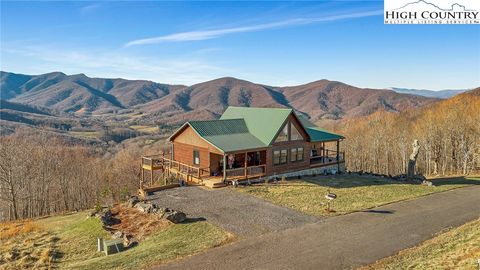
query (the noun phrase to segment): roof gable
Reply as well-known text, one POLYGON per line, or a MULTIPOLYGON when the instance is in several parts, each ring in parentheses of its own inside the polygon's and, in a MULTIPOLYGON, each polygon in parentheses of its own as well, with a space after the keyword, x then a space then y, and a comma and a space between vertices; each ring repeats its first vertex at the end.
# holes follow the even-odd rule
POLYGON ((293 112, 292 109, 278 108, 263 108, 241 107, 228 107, 226 111, 222 115, 220 119, 222 120, 231 119, 244 119, 249 132, 266 145, 270 145, 275 138, 278 132, 285 122, 290 114, 293 112))
POLYGON ((189 126, 203 139, 223 153, 257 149, 267 147, 274 141, 281 129, 289 120, 289 116, 292 115, 292 120, 304 130, 309 141, 314 142, 344 139, 341 135, 330 132, 316 126, 301 115, 296 115, 292 109, 274 108, 228 107, 219 120, 191 121, 187 122, 170 137, 168 141, 172 141, 189 126))

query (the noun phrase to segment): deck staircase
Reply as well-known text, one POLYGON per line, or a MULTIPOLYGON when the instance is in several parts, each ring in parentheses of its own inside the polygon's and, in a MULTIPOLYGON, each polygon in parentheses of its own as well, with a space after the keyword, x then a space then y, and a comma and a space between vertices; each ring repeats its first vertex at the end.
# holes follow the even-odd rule
POLYGON ((211 178, 206 178, 202 179, 203 185, 210 188, 217 188, 226 186, 226 185, 223 181, 221 177, 209 177, 211 178))

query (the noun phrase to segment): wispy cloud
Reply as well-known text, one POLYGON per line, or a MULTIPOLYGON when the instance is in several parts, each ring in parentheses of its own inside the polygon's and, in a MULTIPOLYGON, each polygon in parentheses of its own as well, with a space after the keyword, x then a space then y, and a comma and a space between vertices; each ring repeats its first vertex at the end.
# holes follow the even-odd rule
POLYGON ((2 69, 24 73, 36 74, 51 71, 62 71, 68 74, 83 73, 100 77, 120 77, 128 79, 145 79, 160 82, 180 84, 190 84, 223 76, 232 72, 227 69, 217 66, 210 62, 192 57, 155 58, 150 55, 147 57, 127 55, 119 51, 86 50, 61 48, 49 46, 25 46, 20 48, 2 48, 1 53, 6 56, 15 55, 28 60, 29 64, 16 61, 9 61, 7 58, 2 65, 2 69))
POLYGON ((102 7, 102 4, 100 3, 92 3, 81 7, 79 10, 81 14, 85 15, 96 11, 102 7))
POLYGON ((173 42, 194 41, 211 39, 220 37, 225 35, 237 33, 258 31, 301 25, 323 22, 328 22, 347 19, 359 18, 379 15, 383 14, 383 10, 375 10, 373 11, 360 12, 326 16, 313 18, 298 18, 275 22, 269 23, 246 26, 209 30, 204 30, 184 32, 136 40, 130 41, 123 46, 128 47, 138 45, 158 44, 168 42, 173 42))

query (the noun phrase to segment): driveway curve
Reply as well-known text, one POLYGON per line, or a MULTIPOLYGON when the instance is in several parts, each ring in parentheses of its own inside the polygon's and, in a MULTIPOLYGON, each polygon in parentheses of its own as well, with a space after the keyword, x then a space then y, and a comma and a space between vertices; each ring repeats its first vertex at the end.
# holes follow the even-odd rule
POLYGON ((400 250, 414 246, 432 237, 437 233, 449 227, 455 227, 480 217, 480 186, 472 186, 434 194, 407 201, 403 201, 364 211, 325 219, 321 222, 306 225, 253 238, 248 238, 206 251, 192 256, 155 267, 155 269, 227 269, 231 270, 240 269, 349 269, 371 263, 381 258, 393 255, 400 250))
POLYGON ((298 227, 309 223, 320 222, 322 218, 307 215, 292 209, 285 208, 255 197, 232 190, 232 188, 210 189, 194 186, 183 187, 160 191, 149 197, 149 200, 163 207, 167 207, 184 211, 188 217, 197 218, 204 218, 208 221, 244 238, 254 237, 268 233, 298 227))

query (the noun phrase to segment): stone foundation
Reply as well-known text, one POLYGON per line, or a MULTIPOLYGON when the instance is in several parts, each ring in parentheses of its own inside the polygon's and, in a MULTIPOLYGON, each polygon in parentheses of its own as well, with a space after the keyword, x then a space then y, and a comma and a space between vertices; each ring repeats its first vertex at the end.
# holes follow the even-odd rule
MULTIPOLYGON (((286 178, 302 176, 307 176, 320 175, 325 173, 325 172, 329 173, 333 173, 334 170, 337 174, 338 172, 338 168, 337 164, 333 164, 331 165, 313 168, 308 169, 304 170, 289 172, 268 176, 268 179, 272 180, 276 177, 280 178, 281 179, 284 175, 286 178)), ((345 171, 345 163, 340 163, 339 168, 340 166, 340 172, 344 173, 345 171)))

